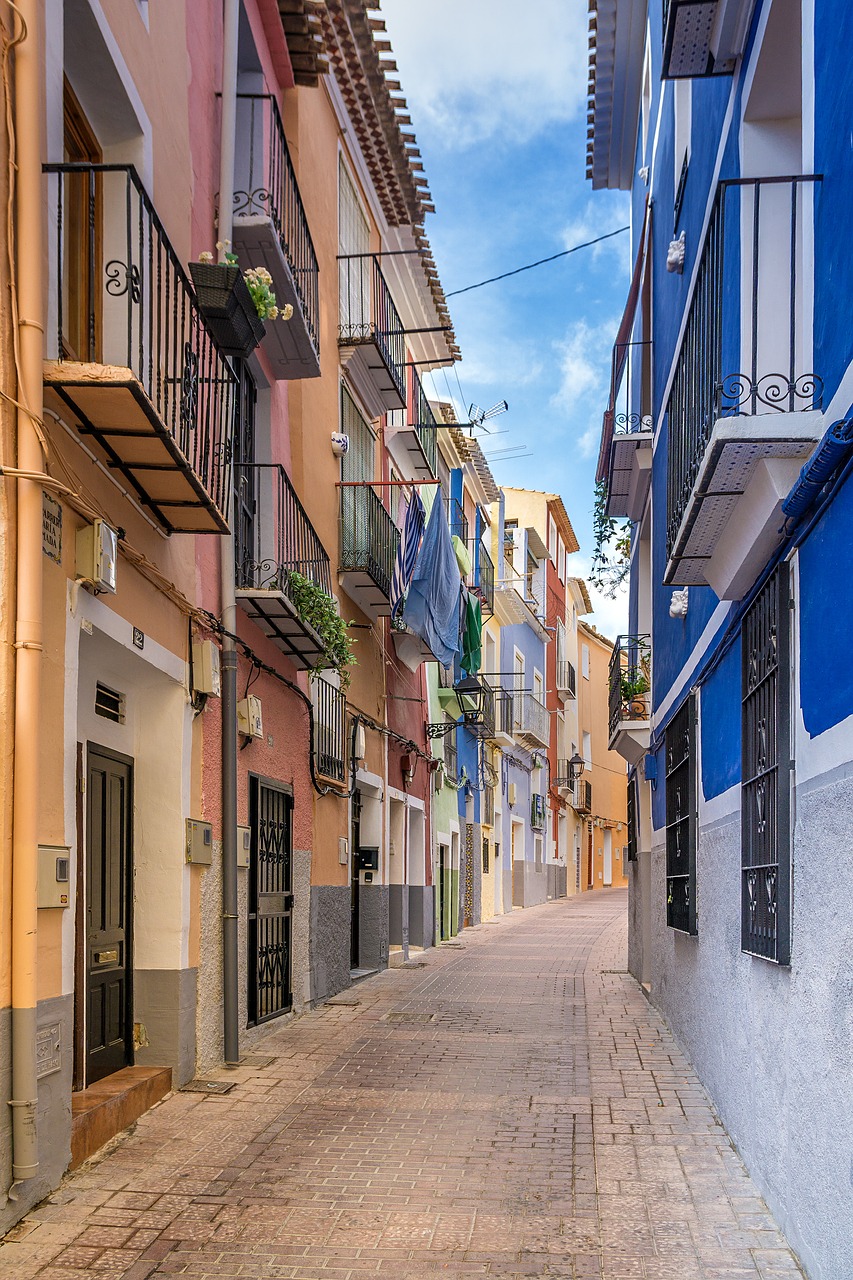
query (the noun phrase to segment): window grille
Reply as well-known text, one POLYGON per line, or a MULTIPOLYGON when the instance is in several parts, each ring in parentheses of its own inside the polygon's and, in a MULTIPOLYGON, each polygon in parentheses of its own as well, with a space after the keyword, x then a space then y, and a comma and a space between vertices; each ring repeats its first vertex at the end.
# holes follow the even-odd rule
POLYGON ((745 614, 742 626, 742 783, 741 787, 742 857, 742 951, 785 965, 790 962, 791 893, 790 820, 790 644, 789 578, 787 563, 779 566, 745 614))
POLYGON ((490 872, 490 849, 488 837, 483 837, 482 842, 482 868, 484 873, 487 874, 490 872))
POLYGON ((666 731, 666 822, 667 926, 692 935, 697 934, 696 891, 696 856, 697 816, 696 793, 696 729, 695 696, 691 694, 679 710, 666 731))
POLYGON ((98 681, 96 685, 95 710, 96 714, 119 724, 125 723, 125 695, 108 687, 98 681))
POLYGON ((628 780, 627 795, 627 862, 634 862, 638 861, 638 802, 636 777, 628 780))

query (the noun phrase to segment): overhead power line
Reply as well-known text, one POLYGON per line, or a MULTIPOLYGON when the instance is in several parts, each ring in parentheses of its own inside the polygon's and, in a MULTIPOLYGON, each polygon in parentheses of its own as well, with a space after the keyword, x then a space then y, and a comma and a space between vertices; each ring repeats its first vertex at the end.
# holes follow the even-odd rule
POLYGON ((558 253, 485 280, 448 293, 444 296, 449 298, 510 277, 567 256, 584 248, 593 246, 603 241, 629 230, 629 226, 626 225, 558 253))

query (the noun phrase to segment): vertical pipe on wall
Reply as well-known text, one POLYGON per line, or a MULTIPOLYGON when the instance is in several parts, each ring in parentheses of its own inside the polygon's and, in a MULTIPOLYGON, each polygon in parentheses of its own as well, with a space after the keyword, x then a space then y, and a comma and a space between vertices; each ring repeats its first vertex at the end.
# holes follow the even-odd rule
MULTIPOLYGON (((238 997, 237 791, 237 652, 233 641, 227 635, 223 638, 221 679, 222 745, 222 874, 224 1058, 226 1063, 237 1063, 239 1058, 238 997)), ((237 62, 240 0, 223 0, 223 50, 218 240, 224 245, 232 239, 236 112, 237 62)), ((235 563, 233 531, 220 538, 221 618, 224 629, 232 634, 236 632, 235 563)), ((233 490, 229 495, 229 506, 232 517, 235 509, 233 490)), ((224 260, 224 247, 220 252, 220 260, 224 260)))
MULTIPOLYGON (((38 1171, 36 1040, 37 996, 37 886, 40 736, 39 732, 42 647, 42 491, 38 482, 17 480, 17 547, 12 885, 12 1170, 15 1183, 35 1177, 38 1171)), ((36 423, 42 416, 42 365, 43 361, 41 103, 39 0, 18 0, 18 13, 28 32, 15 53, 16 203, 16 245, 15 268, 17 290, 18 402, 17 425, 17 464, 20 469, 41 474, 45 462, 36 423)))

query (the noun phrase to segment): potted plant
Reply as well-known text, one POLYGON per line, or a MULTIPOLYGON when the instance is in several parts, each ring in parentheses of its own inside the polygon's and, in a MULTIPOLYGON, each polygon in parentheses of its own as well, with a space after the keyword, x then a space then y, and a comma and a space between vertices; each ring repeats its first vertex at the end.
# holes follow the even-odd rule
MULTIPOLYGON (((271 289, 272 278, 264 268, 252 268, 242 273, 235 254, 226 249, 224 263, 215 263, 211 252, 200 253, 198 261, 189 264, 200 310, 220 349, 226 355, 246 358, 265 336, 264 320, 289 319, 292 314, 292 307, 278 308, 275 296, 271 289)), ((220 242, 217 249, 226 247, 220 242)))
POLYGON ((349 687, 350 677, 347 667, 355 661, 352 649, 353 639, 349 636, 346 623, 337 611, 334 601, 312 580, 293 570, 287 570, 281 588, 297 609, 301 618, 316 631, 322 643, 326 659, 323 665, 337 671, 341 677, 341 688, 349 687))

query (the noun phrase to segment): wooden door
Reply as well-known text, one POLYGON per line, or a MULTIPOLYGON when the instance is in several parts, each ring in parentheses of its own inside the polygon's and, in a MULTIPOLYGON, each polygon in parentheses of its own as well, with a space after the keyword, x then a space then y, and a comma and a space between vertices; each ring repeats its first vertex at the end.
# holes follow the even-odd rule
MULTIPOLYGON (((97 362, 100 358, 102 309, 101 284, 103 202, 102 176, 92 169, 66 173, 60 180, 63 184, 62 201, 63 215, 62 238, 63 275, 62 286, 62 326, 61 339, 64 357, 72 360, 97 362)), ((64 82, 64 159, 67 164, 101 165, 103 157, 98 140, 66 78, 64 82)))
POLYGON ((86 889, 87 913, 87 991, 86 1081, 87 1085, 132 1064, 132 955, 131 912, 132 861, 132 760, 89 743, 87 773, 86 889))

